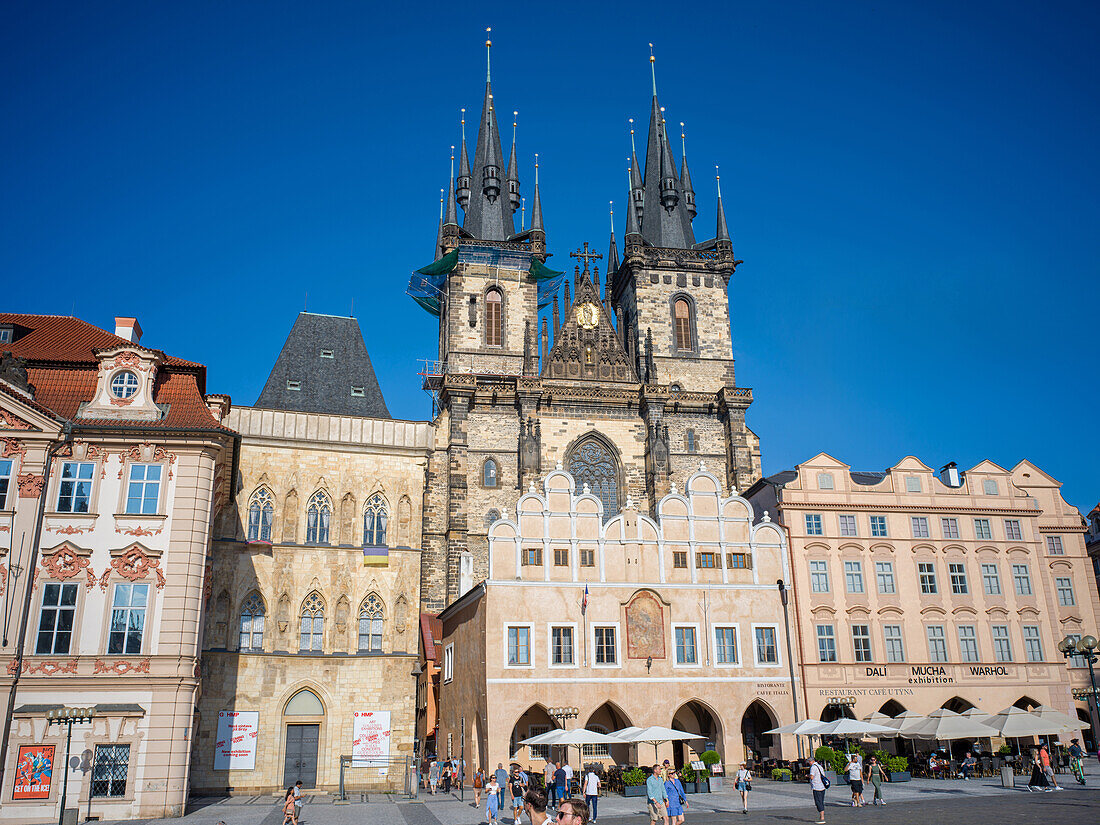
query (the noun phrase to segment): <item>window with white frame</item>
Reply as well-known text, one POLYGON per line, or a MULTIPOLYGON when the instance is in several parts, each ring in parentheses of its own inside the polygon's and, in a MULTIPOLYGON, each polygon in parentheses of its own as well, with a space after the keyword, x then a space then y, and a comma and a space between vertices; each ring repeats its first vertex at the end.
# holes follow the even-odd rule
POLYGON ((132 464, 130 470, 127 491, 126 514, 157 514, 158 506, 163 466, 155 464, 132 464))
POLYGON ((593 628, 594 640, 594 660, 596 665, 612 666, 618 664, 617 647, 617 628, 613 626, 597 626, 593 628))
POLYGON ((961 661, 966 662, 979 662, 980 658, 975 626, 971 625, 958 625, 958 635, 961 661))
POLYGON ((838 515, 840 534, 843 537, 853 537, 857 536, 856 515, 838 515))
POLYGON ((1064 550, 1063 542, 1061 536, 1046 536, 1046 543, 1048 555, 1064 555, 1064 550))
POLYGON ((905 661, 904 646, 901 625, 884 625, 883 629, 886 660, 891 663, 901 663, 905 661))
POLYGON ((853 650, 856 662, 863 663, 872 662, 871 642, 869 626, 865 624, 853 624, 851 627, 853 650))
POLYGON ((990 520, 986 518, 974 518, 975 539, 986 540, 992 539, 992 534, 990 520))
POLYGON ((0 344, 13 342, 13 328, 10 326, 0 326, 0 344))
POLYGON ((148 598, 149 584, 117 584, 114 591, 107 653, 112 654, 141 654, 143 635, 148 598))
POLYGON ((9 460, 0 460, 0 510, 6 509, 12 474, 13 461, 9 460))
POLYGON ((832 475, 828 473, 817 473, 817 479, 818 489, 825 490, 834 490, 834 480, 832 475))
POLYGON ((996 563, 982 563, 981 568, 983 584, 983 588, 986 595, 1001 595, 1002 591, 999 576, 998 567, 996 563))
POLYGON ((698 665, 697 640, 696 628, 692 626, 674 626, 676 665, 698 665))
POLYGON ((991 625, 991 632, 993 641, 995 662, 1006 663, 1013 661, 1011 646, 1009 635, 1009 629, 1007 625, 991 625))
POLYGON ((912 536, 915 538, 927 538, 930 536, 928 518, 926 517, 911 517, 912 536))
POLYGON ((894 594, 896 591, 896 587, 893 562, 889 561, 876 561, 875 568, 878 592, 881 594, 894 594))
POLYGON ((754 627, 756 665, 778 665, 779 661, 776 640, 776 628, 772 626, 754 627))
POLYGON ((918 571, 922 594, 936 594, 938 591, 936 576, 933 563, 918 563, 918 571))
POLYGON ((531 666, 530 630, 529 626, 508 626, 507 631, 507 666, 531 666))
POLYGON ((949 563, 949 573, 952 591, 953 594, 961 595, 969 593, 964 563, 949 563))
POLYGON ((1071 578, 1067 577, 1055 577, 1055 583, 1059 606, 1070 606, 1075 605, 1075 597, 1071 578))
POLYGON ((823 535, 822 519, 820 514, 806 514, 805 519, 806 531, 807 535, 823 535))
MULTIPOLYGON (((529 745, 529 751, 534 759, 545 761, 549 761, 551 757, 551 745, 529 745)), ((529 738, 549 732, 552 728, 548 725, 541 724, 528 726, 528 738, 529 738)), ((519 749, 514 747, 512 750, 513 754, 519 749)))
POLYGON ((238 649, 242 651, 263 651, 263 638, 266 610, 262 599, 258 592, 252 592, 246 599, 242 607, 240 618, 240 628, 238 644, 238 649))
POLYGON ((1012 564, 1012 571, 1016 595, 1027 596, 1032 595, 1032 587, 1030 579, 1029 567, 1025 564, 1012 564))
POLYGON ((116 398, 124 400, 131 398, 137 393, 140 383, 138 377, 134 372, 128 370, 124 370, 115 374, 111 380, 110 387, 112 395, 116 398))
POLYGON ((1025 654, 1028 662, 1043 662, 1043 654, 1040 631, 1040 627, 1033 625, 1022 625, 1022 631, 1025 647, 1025 654))
POLYGON ((986 495, 998 495, 998 485, 996 480, 990 479, 985 479, 983 482, 983 493, 986 495))
POLYGON ((89 462, 62 462, 57 507, 57 512, 74 513, 89 513, 94 464, 89 462))
POLYGON ((834 627, 832 624, 818 624, 816 627, 819 661, 826 663, 837 661, 837 657, 834 627))
POLYGON ((78 585, 74 583, 46 583, 43 588, 38 634, 35 649, 35 655, 68 655, 73 632, 78 592, 78 585))
POLYGON ((910 493, 920 493, 922 490, 921 481, 919 477, 915 476, 907 476, 905 479, 906 491, 910 493))
MULTIPOLYGON (((603 743, 598 743, 582 746, 582 756, 586 759, 610 759, 611 757, 609 744, 603 743)), ((585 729, 598 733, 607 734, 611 732, 602 725, 594 724, 588 724, 585 729)), ((548 818, 545 825, 553 825, 548 818)))
POLYGON ((862 594, 864 591, 864 584, 862 572, 862 566, 860 561, 844 561, 844 567, 846 591, 851 594, 862 594))
POLYGON ((1022 540, 1022 532, 1020 520, 1015 519, 1006 519, 1004 523, 1006 538, 1008 540, 1022 540))
POLYGON ((882 515, 872 515, 869 517, 870 523, 870 532, 872 537, 888 537, 886 516, 882 515))
POLYGON ((811 588, 811 592, 821 593, 825 593, 829 592, 829 583, 827 565, 827 561, 821 560, 811 560, 809 563, 810 568, 811 588))
POLYGON ((944 663, 949 661, 947 651, 944 627, 939 625, 931 625, 926 627, 929 656, 929 661, 937 663, 944 663))
POLYGON ((454 659, 454 644, 446 645, 444 650, 443 669, 443 674, 444 682, 449 682, 453 679, 454 659))
POLYGON ((949 517, 945 517, 940 520, 944 539, 959 539, 960 537, 957 518, 949 517))
POLYGON ((732 626, 720 626, 715 628, 715 653, 716 663, 720 665, 734 665, 739 664, 739 657, 736 628, 732 626))
POLYGON ((574 649, 574 626, 551 626, 551 664, 559 666, 570 666, 575 664, 574 649))

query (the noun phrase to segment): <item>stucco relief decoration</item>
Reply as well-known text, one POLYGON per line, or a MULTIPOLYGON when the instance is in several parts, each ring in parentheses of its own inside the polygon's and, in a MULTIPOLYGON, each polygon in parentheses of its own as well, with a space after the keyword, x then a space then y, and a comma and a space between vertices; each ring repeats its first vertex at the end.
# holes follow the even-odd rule
POLYGON ((62 580, 73 578, 83 572, 87 579, 87 583, 89 587, 96 585, 96 578, 88 559, 80 556, 67 547, 63 547, 52 554, 42 558, 41 564, 51 578, 62 580))
POLYGON ((17 480, 20 498, 35 498, 39 497, 42 491, 44 483, 44 477, 40 475, 28 473, 18 475, 17 480))
POLYGON ((159 565, 159 560, 149 557, 138 545, 134 545, 122 555, 113 559, 110 566, 99 580, 99 585, 102 590, 107 589, 112 569, 124 578, 131 582, 145 579, 151 570, 157 577, 156 587, 159 591, 166 585, 166 579, 159 565))
POLYGON ((140 358, 134 353, 126 350, 115 357, 114 362, 114 367, 124 367, 138 370, 142 372, 148 371, 148 367, 143 365, 140 358))
POLYGON ((136 537, 153 536, 161 534, 164 528, 159 528, 152 530, 139 525, 128 529, 124 529, 116 525, 115 530, 117 534, 127 535, 136 537))
POLYGON ((13 658, 9 663, 6 669, 7 674, 10 676, 14 676, 18 670, 18 660, 13 658))
POLYGON ((26 454, 26 448, 20 440, 12 438, 6 437, 0 439, 0 458, 7 458, 15 456, 19 456, 22 460, 26 454))
POLYGON ((203 599, 204 603, 208 603, 212 594, 213 576, 213 567, 211 562, 207 561, 204 569, 203 590, 203 599))
POLYGON ((3 595, 6 589, 8 577, 8 571, 6 566, 0 565, 0 595, 3 595))
POLYGON ((0 409, 0 424, 4 429, 19 430, 31 430, 32 426, 27 422, 4 409, 0 409))
POLYGON ((76 674, 78 662, 75 658, 65 663, 54 661, 44 661, 36 665, 24 664, 23 672, 27 674, 41 674, 47 676, 51 676, 59 674, 76 674))
POLYGON ((649 657, 656 659, 665 659, 665 648, 663 626, 663 609, 654 595, 648 592, 640 592, 628 604, 625 609, 626 617, 627 657, 633 659, 645 659, 649 657))
POLYGON ((119 479, 123 478, 127 461, 154 463, 168 463, 167 479, 171 480, 173 476, 172 466, 177 458, 176 454, 166 450, 159 446, 155 447, 148 442, 135 446, 121 454, 122 459, 118 475, 119 479))
POLYGON ((79 527, 70 524, 59 527, 52 526, 47 524, 46 531, 64 535, 82 535, 86 532, 93 532, 93 527, 89 526, 83 527, 79 527))
POLYGON ((116 675, 125 675, 131 673, 141 673, 148 674, 150 671, 150 659, 144 659, 139 662, 135 662, 127 660, 119 660, 109 663, 96 659, 94 663, 93 675, 105 673, 112 673, 116 675))

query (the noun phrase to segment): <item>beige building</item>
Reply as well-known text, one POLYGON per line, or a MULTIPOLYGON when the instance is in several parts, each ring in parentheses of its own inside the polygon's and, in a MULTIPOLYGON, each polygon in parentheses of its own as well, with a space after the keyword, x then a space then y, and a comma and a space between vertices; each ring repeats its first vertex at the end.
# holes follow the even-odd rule
POLYGON ((333 790, 339 786, 342 756, 357 757, 346 777, 356 788, 401 788, 405 758, 413 755, 415 676, 419 639, 422 495, 431 432, 428 423, 389 419, 355 319, 300 314, 259 401, 267 408, 234 408, 228 421, 242 436, 236 498, 218 517, 213 562, 214 586, 205 624, 202 694, 192 774, 193 792, 263 793, 285 788, 300 779, 306 788, 333 790))
POLYGON ((221 421, 230 401, 225 396, 204 396, 205 368, 140 344, 141 331, 135 319, 119 318, 114 335, 71 317, 1 314, 0 323, 0 517, 0 589, 3 593, 3 655, 7 664, 0 678, 6 717, 12 719, 0 779, 0 819, 17 823, 56 820, 68 756, 80 765, 69 773, 67 807, 107 820, 180 816, 186 800, 194 715, 199 689, 200 620, 210 582, 206 570, 212 512, 227 497, 236 437, 221 421), (65 728, 46 725, 46 712, 63 706, 94 707, 94 722, 73 727, 71 751, 65 755, 65 728), (16 677, 14 707, 6 701, 16 677))
MULTIPOLYGON (((791 660, 778 581, 790 582, 784 534, 777 524, 756 521, 751 506, 701 465, 687 477, 684 492, 674 489, 659 502, 657 519, 651 519, 629 498, 618 514, 605 513, 601 499, 559 467, 519 498, 516 513, 495 522, 489 532, 489 577, 441 612, 443 665, 438 753, 445 758, 463 751, 469 764, 487 767, 514 758, 539 770, 547 751, 517 744, 522 740, 557 726, 582 727, 605 732, 629 726, 674 726, 704 736, 686 745, 660 745, 658 756, 680 763, 710 743, 729 761, 740 760, 748 747, 763 756, 793 756, 795 743, 762 733, 794 719, 792 679, 798 663, 791 660), (576 720, 550 718, 549 708, 577 707, 576 720)), ((620 762, 654 757, 651 745, 586 749, 585 758, 620 762)))
POLYGON ((795 468, 761 480, 745 494, 758 512, 769 510, 788 531, 791 548, 798 631, 806 704, 811 718, 828 718, 830 697, 854 698, 853 714, 859 719, 877 710, 893 716, 905 709, 924 714, 943 706, 960 712, 974 706, 993 713, 1009 705, 1049 705, 1087 721, 1088 707, 1072 698, 1071 690, 1088 684, 1083 660, 1065 661, 1055 645, 1066 636, 1093 632, 1098 625, 1100 601, 1086 558, 1080 514, 1061 497, 1059 483, 1025 460, 1009 471, 987 460, 962 473, 952 463, 938 473, 911 456, 882 473, 857 472, 823 453, 795 468))

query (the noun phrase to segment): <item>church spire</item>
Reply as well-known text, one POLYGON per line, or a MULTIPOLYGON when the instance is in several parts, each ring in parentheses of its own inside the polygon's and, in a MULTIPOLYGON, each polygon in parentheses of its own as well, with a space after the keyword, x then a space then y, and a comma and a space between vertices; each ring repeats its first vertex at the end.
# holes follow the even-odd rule
MULTIPOLYGON (((631 236, 640 236, 640 231, 638 219, 637 210, 628 206, 627 211, 627 219, 624 237, 624 241, 629 247, 631 236)), ((628 166, 628 205, 632 197, 632 177, 631 170, 628 166)), ((635 242, 639 239, 636 237, 635 242)))
POLYGON ((682 161, 681 164, 680 181, 683 192, 685 204, 689 216, 689 220, 693 220, 697 214, 697 210, 695 200, 695 193, 691 182, 686 153, 685 123, 681 122, 682 161))
POLYGON ((454 146, 452 146, 450 159, 451 167, 449 190, 446 198, 445 211, 442 216, 442 222, 441 226, 458 226, 456 206, 455 181, 454 172, 454 146))
POLYGON ((540 196, 539 189, 539 168, 538 155, 536 152, 535 159, 535 178, 531 227, 531 231, 544 231, 540 196))
POLYGON ((519 186, 518 169, 516 153, 516 136, 518 115, 518 111, 513 111, 513 138, 510 157, 507 170, 507 184, 510 203, 513 213, 521 207, 521 201, 519 193, 519 186))
POLYGON ((732 247, 723 207, 720 183, 720 178, 718 166, 716 166, 717 202, 717 213, 716 242, 719 244, 725 243, 732 247))
POLYGON ((628 205, 632 203, 638 222, 642 219, 644 203, 644 185, 636 153, 634 134, 634 119, 630 117, 631 154, 629 171, 630 173, 628 205))
POLYGON ((461 108, 461 146, 459 176, 457 180, 457 201, 464 211, 468 208, 471 188, 471 175, 470 164, 467 149, 465 131, 465 116, 466 108, 461 108))
POLYGON ((613 202, 610 202, 609 206, 611 229, 607 268, 606 275, 609 285, 611 278, 619 267, 619 259, 616 242, 614 224, 614 217, 613 202))
MULTIPOLYGON (((443 234, 444 206, 444 191, 441 187, 440 192, 440 214, 437 235, 435 253, 435 260, 439 260, 442 256, 443 234)), ((452 157, 452 167, 453 165, 453 155, 452 157)))

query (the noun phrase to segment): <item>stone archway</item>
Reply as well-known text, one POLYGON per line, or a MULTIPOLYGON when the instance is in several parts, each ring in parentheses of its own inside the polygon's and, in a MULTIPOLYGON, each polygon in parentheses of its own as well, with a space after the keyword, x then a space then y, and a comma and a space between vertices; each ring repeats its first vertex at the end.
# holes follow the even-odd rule
POLYGON ((671 728, 699 734, 704 738, 673 743, 673 755, 675 766, 678 770, 707 749, 719 749, 724 747, 724 731, 719 717, 709 706, 698 700, 693 699, 680 706, 673 715, 671 728))
MULTIPOLYGON (((759 699, 754 699, 746 709, 741 720, 741 728, 742 740, 746 758, 753 754, 758 755, 761 759, 779 758, 780 754, 779 737, 764 732, 779 726, 778 717, 766 703, 759 699)), ((727 755, 727 762, 741 761, 727 755)))
POLYGON ((894 699, 888 700, 880 707, 879 712, 891 717, 895 717, 907 710, 906 708, 894 699))
POLYGON ((958 696, 954 696, 941 705, 942 708, 961 714, 975 707, 973 703, 968 700, 958 696))
MULTIPOLYGON (((537 770, 553 755, 551 746, 527 746, 518 744, 528 738, 560 727, 548 713, 545 707, 536 703, 528 708, 516 721, 511 732, 508 753, 510 759, 519 761, 537 770)), ((493 766, 486 765, 487 770, 491 770, 493 766)))
POLYGON ((843 718, 852 719, 856 718, 854 713, 850 706, 846 705, 830 704, 826 704, 823 708, 819 718, 823 722, 831 722, 843 718))
MULTIPOLYGON (((604 733, 610 733, 632 725, 631 719, 613 702, 605 702, 591 713, 584 725, 586 729, 604 733)), ((622 745, 598 745, 584 746, 582 750, 582 763, 600 762, 608 764, 625 764, 631 761, 631 749, 638 746, 624 744, 622 745)))
POLYGON ((1014 706, 1030 712, 1042 704, 1041 703, 1028 696, 1025 695, 1016 700, 1013 704, 1014 706))

